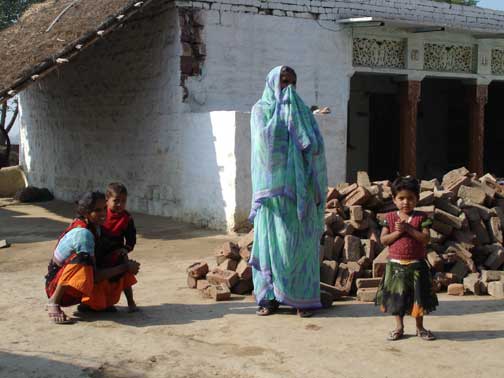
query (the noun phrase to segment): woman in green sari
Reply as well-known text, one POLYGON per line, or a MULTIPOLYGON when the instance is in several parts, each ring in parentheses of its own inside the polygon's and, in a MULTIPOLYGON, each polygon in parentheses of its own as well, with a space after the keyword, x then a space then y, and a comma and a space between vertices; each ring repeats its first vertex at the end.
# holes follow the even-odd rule
POLYGON ((326 165, 323 140, 313 115, 295 91, 296 75, 292 67, 278 66, 269 73, 262 97, 252 109, 251 122, 251 164, 253 197, 250 219, 254 224, 254 240, 250 263, 253 268, 254 294, 259 307, 257 315, 271 315, 282 304, 294 307, 301 317, 312 316, 309 310, 320 308, 320 268, 319 257, 320 239, 323 232, 323 221, 327 182, 326 165))

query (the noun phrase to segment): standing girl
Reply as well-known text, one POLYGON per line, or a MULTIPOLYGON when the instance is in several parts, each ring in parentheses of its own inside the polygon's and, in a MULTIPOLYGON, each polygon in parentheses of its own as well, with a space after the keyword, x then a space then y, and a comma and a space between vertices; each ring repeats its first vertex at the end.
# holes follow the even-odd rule
POLYGON ((433 289, 432 280, 429 268, 425 260, 426 256, 426 246, 429 241, 429 228, 431 221, 425 214, 414 210, 419 198, 420 188, 418 181, 410 176, 396 179, 392 185, 393 199, 398 211, 387 213, 381 235, 381 243, 389 247, 389 261, 378 291, 376 302, 383 312, 390 312, 396 318, 396 328, 389 333, 388 340, 397 340, 402 338, 404 334, 404 315, 410 315, 416 319, 416 335, 425 340, 435 340, 434 335, 423 326, 423 316, 434 310, 439 303, 433 289))

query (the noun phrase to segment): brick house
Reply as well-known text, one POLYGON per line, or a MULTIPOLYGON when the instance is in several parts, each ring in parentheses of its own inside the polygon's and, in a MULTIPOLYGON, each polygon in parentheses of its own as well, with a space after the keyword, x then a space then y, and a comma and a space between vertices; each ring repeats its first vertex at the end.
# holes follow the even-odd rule
POLYGON ((131 210, 172 217, 219 229, 234 229, 245 222, 250 203, 249 134, 249 110, 261 94, 268 71, 276 65, 288 64, 298 72, 298 90, 308 105, 330 106, 332 114, 318 117, 326 140, 330 182, 354 179, 356 170, 368 170, 372 179, 392 178, 398 171, 432 179, 450 168, 466 165, 474 172, 489 170, 504 176, 498 157, 504 136, 498 127, 502 114, 500 103, 504 96, 504 12, 421 0, 353 0, 345 1, 271 0, 166 1, 94 0, 76 4, 62 13, 67 4, 49 0, 28 11, 19 24, 0 32, 0 49, 10 52, 1 64, 8 69, 0 77, 0 102, 19 93, 21 106, 21 161, 31 184, 50 188, 58 199, 72 200, 83 190, 102 188, 111 180, 123 181, 129 189, 131 210))

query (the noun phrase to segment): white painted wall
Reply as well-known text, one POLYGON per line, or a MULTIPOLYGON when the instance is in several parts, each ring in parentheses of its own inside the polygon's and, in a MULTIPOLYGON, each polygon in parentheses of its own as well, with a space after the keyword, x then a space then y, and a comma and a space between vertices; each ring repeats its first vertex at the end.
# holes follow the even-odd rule
POLYGON ((83 52, 76 60, 22 93, 21 159, 31 185, 49 187, 59 199, 73 200, 85 190, 104 189, 108 182, 121 180, 129 189, 129 208, 134 211, 167 216, 213 228, 229 230, 245 221, 250 211, 251 188, 250 175, 250 115, 236 110, 248 111, 261 95, 267 73, 275 65, 288 63, 298 71, 300 93, 308 104, 330 105, 334 115, 322 117, 321 125, 326 141, 331 182, 340 181, 345 177, 346 110, 350 57, 350 47, 346 35, 323 31, 310 20, 241 14, 225 14, 219 21, 215 11, 204 14, 204 41, 208 55, 204 64, 202 77, 188 79, 189 101, 183 104, 180 83, 180 41, 177 10, 169 9, 152 18, 138 19, 127 24, 124 29, 83 52))

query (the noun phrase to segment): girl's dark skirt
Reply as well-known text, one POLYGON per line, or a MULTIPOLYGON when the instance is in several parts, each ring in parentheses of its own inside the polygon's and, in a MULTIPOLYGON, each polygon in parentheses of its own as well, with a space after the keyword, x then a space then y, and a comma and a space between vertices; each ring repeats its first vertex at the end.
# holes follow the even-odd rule
POLYGON ((420 261, 405 265, 389 261, 386 266, 385 274, 382 279, 379 288, 376 299, 376 305, 379 305, 382 312, 386 312, 398 316, 410 315, 413 317, 421 317, 435 310, 438 304, 438 299, 433 289, 432 278, 428 265, 425 261, 420 261))

